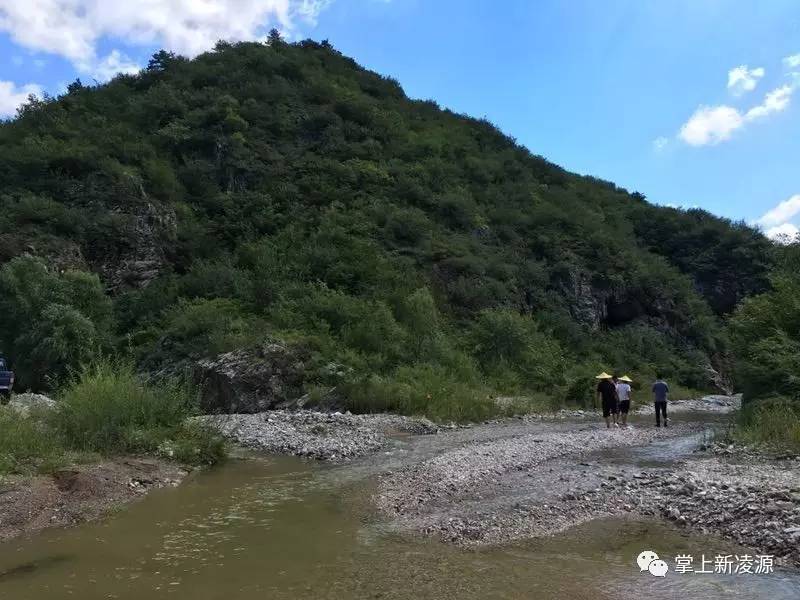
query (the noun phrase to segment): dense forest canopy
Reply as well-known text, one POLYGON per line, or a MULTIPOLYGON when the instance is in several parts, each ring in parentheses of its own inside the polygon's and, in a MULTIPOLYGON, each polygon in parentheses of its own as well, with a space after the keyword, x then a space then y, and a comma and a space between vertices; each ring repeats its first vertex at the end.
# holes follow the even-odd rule
POLYGON ((363 69, 325 42, 286 43, 273 35, 268 43, 222 44, 193 60, 160 51, 139 75, 120 75, 106 85, 86 86, 77 81, 58 99, 31 100, 14 119, 0 125, 0 301, 5 317, 0 325, 0 347, 18 367, 23 386, 39 389, 55 385, 71 367, 102 353, 131 353, 142 372, 175 372, 199 359, 277 339, 309 355, 306 388, 335 385, 353 406, 420 410, 439 401, 464 402, 491 394, 542 394, 558 400, 584 401, 595 368, 625 370, 644 380, 659 370, 681 385, 707 389, 729 369, 730 342, 723 323, 744 298, 769 290, 775 248, 759 232, 702 211, 659 207, 606 181, 575 175, 528 151, 488 122, 442 110, 435 102, 410 100, 396 81, 363 69))

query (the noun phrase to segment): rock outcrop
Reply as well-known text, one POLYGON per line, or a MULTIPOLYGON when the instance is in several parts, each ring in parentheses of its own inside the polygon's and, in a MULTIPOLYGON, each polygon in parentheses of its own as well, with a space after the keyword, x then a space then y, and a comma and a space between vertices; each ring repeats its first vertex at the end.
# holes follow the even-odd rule
POLYGON ((207 413, 256 413, 282 406, 289 405, 303 396, 303 385, 309 356, 304 350, 276 342, 268 342, 257 348, 238 350, 219 355, 215 358, 198 362, 194 379, 201 387, 201 407, 207 413))
POLYGON ((151 201, 141 191, 141 197, 132 202, 131 206, 125 205, 113 210, 124 225, 125 236, 130 240, 134 240, 130 247, 121 252, 95 257, 95 267, 100 273, 103 280, 112 291, 127 288, 142 288, 158 277, 168 262, 165 247, 177 236, 177 219, 174 209, 151 201))

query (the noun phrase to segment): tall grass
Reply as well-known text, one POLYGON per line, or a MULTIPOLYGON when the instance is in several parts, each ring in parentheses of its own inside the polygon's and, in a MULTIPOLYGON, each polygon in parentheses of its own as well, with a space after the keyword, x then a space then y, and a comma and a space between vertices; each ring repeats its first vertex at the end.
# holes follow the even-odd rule
POLYGON ((764 444, 778 448, 800 451, 800 407, 797 403, 785 398, 773 398, 754 402, 744 407, 740 414, 738 423, 733 433, 733 438, 745 443, 758 444, 764 444))
POLYGON ((126 363, 102 362, 83 369, 78 376, 71 380, 61 394, 58 410, 53 415, 54 423, 68 446, 86 450, 112 452, 151 451, 149 438, 156 438, 167 434, 181 423, 192 412, 192 401, 185 388, 173 382, 156 387, 145 385, 126 363))
POLYGON ((68 458, 60 439, 46 422, 35 416, 21 415, 4 405, 0 410, 0 473, 28 474, 51 470, 62 465, 68 458))
POLYGON ((352 382, 343 387, 348 409, 359 413, 392 412, 408 415, 423 415, 438 421, 479 421, 498 414, 498 407, 486 389, 472 382, 461 381, 445 368, 428 365, 417 365, 409 367, 402 367, 392 376, 386 377, 374 375, 352 382))
POLYGON ((101 361, 93 365, 85 367, 68 382, 62 391, 56 408, 49 412, 24 416, 7 407, 0 407, 0 473, 20 473, 47 472, 88 453, 109 456, 134 453, 153 453, 191 464, 209 464, 219 461, 224 455, 224 444, 218 436, 205 428, 187 423, 187 419, 195 413, 195 397, 191 388, 178 381, 155 384, 147 384, 137 376, 131 364, 123 362, 101 361))
POLYGON ((52 415, 52 423, 67 447, 107 454, 114 454, 164 451, 180 460, 195 463, 216 462, 223 454, 222 442, 209 432, 201 428, 186 425, 186 420, 195 413, 196 399, 190 387, 183 382, 169 381, 158 384, 147 384, 138 377, 130 363, 101 361, 85 368, 67 384, 61 395, 58 408, 52 415))

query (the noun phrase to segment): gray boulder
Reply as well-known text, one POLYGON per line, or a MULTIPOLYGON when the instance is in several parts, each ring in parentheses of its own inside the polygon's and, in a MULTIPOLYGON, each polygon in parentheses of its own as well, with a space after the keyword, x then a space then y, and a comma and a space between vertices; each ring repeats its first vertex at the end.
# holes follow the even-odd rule
POLYGON ((268 342, 254 349, 243 349, 222 354, 213 359, 198 361, 194 378, 201 388, 201 406, 205 413, 213 414, 257 413, 280 406, 289 406, 303 396, 303 386, 309 355, 304 349, 276 342, 268 342))

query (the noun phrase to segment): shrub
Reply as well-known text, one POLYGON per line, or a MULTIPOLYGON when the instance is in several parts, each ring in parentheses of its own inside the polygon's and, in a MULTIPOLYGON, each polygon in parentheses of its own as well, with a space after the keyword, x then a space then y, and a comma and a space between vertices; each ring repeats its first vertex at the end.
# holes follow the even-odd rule
POLYGON ((423 211, 413 208, 398 209, 389 215, 385 227, 387 233, 390 239, 401 245, 417 245, 429 234, 431 227, 431 223, 423 211))
POLYGON ((800 451, 800 410, 797 403, 785 398, 778 397, 750 403, 742 410, 737 426, 734 432, 734 437, 746 443, 768 444, 778 448, 800 451))
POLYGON ((596 395, 597 381, 595 377, 598 373, 604 370, 602 366, 594 364, 580 365, 572 369, 567 376, 567 382, 563 393, 563 397, 566 403, 572 405, 584 408, 589 408, 594 406, 596 399, 596 395))
POLYGON ((447 226, 453 229, 467 230, 475 225, 477 221, 478 209, 477 205, 472 197, 467 192, 461 191, 447 194, 439 200, 438 207, 438 212, 447 226))
POLYGON ((221 437, 207 428, 196 423, 185 423, 167 438, 160 441, 156 451, 161 456, 174 459, 186 464, 203 465, 215 464, 224 460, 226 453, 225 442, 221 437))
POLYGON ((252 297, 252 284, 248 277, 248 273, 236 268, 230 260, 223 259, 215 261, 199 260, 192 265, 191 269, 180 281, 180 287, 181 295, 190 298, 233 298, 246 301, 252 297))
POLYGON ((516 373, 524 385, 540 388, 551 388, 563 381, 565 363, 561 347, 557 341, 540 331, 536 322, 531 318, 506 309, 489 309, 480 314, 472 333, 475 354, 479 361, 490 372, 502 373, 507 370, 516 373))
POLYGON ((67 457, 58 437, 48 425, 34 415, 24 416, 6 407, 0 407, 0 473, 29 474, 49 471, 67 462, 67 457))
POLYGON ((440 329, 441 320, 433 296, 428 288, 420 288, 405 298, 400 304, 397 311, 400 322, 404 325, 407 331, 412 352, 418 357, 429 353, 429 348, 441 334, 440 329))
POLYGON ((424 415, 437 421, 480 421, 498 413, 498 409, 486 388, 461 380, 445 368, 429 365, 402 366, 390 377, 371 375, 346 384, 343 389, 348 409, 362 413, 382 412, 386 411, 409 415, 424 415))
POLYGON ((0 343, 17 369, 20 386, 36 389, 51 387, 83 362, 96 356, 98 351, 108 346, 112 327, 110 299, 106 296, 99 278, 93 274, 72 271, 61 274, 51 272, 41 260, 26 256, 13 259, 0 269, 0 334, 0 343))
POLYGON ((379 364, 396 362, 403 351, 405 332, 395 319, 387 304, 380 300, 370 300, 350 295, 341 291, 330 289, 324 285, 302 286, 294 297, 282 299, 275 308, 274 318, 281 326, 302 331, 312 331, 322 334, 330 334, 343 345, 362 354, 375 356, 379 364))
POLYGON ((73 307, 57 304, 50 304, 44 309, 30 329, 16 340, 15 351, 17 355, 24 357, 18 370, 23 381, 44 384, 51 388, 66 376, 70 369, 85 361, 91 360, 100 348, 101 341, 93 322, 73 307))
POLYGON ((800 398, 800 281, 794 272, 775 277, 773 291, 746 300, 734 314, 730 322, 731 339, 737 363, 737 383, 743 390, 746 402, 760 398, 775 396, 800 398))
POLYGON ((68 383, 62 394, 58 407, 51 416, 51 423, 67 447, 106 454, 163 451, 164 446, 175 446, 174 457, 193 462, 212 462, 221 456, 221 443, 209 432, 184 424, 195 411, 195 397, 187 385, 177 381, 169 381, 158 384, 147 384, 138 378, 130 364, 102 361, 84 369, 68 383))
POLYGON ((188 359, 195 359, 205 356, 211 356, 237 348, 251 345, 263 337, 266 327, 264 323, 246 310, 236 301, 223 298, 190 300, 180 302, 167 312, 162 320, 160 342, 157 351, 143 356, 143 364, 153 367, 160 365, 162 361, 176 362, 188 359))

